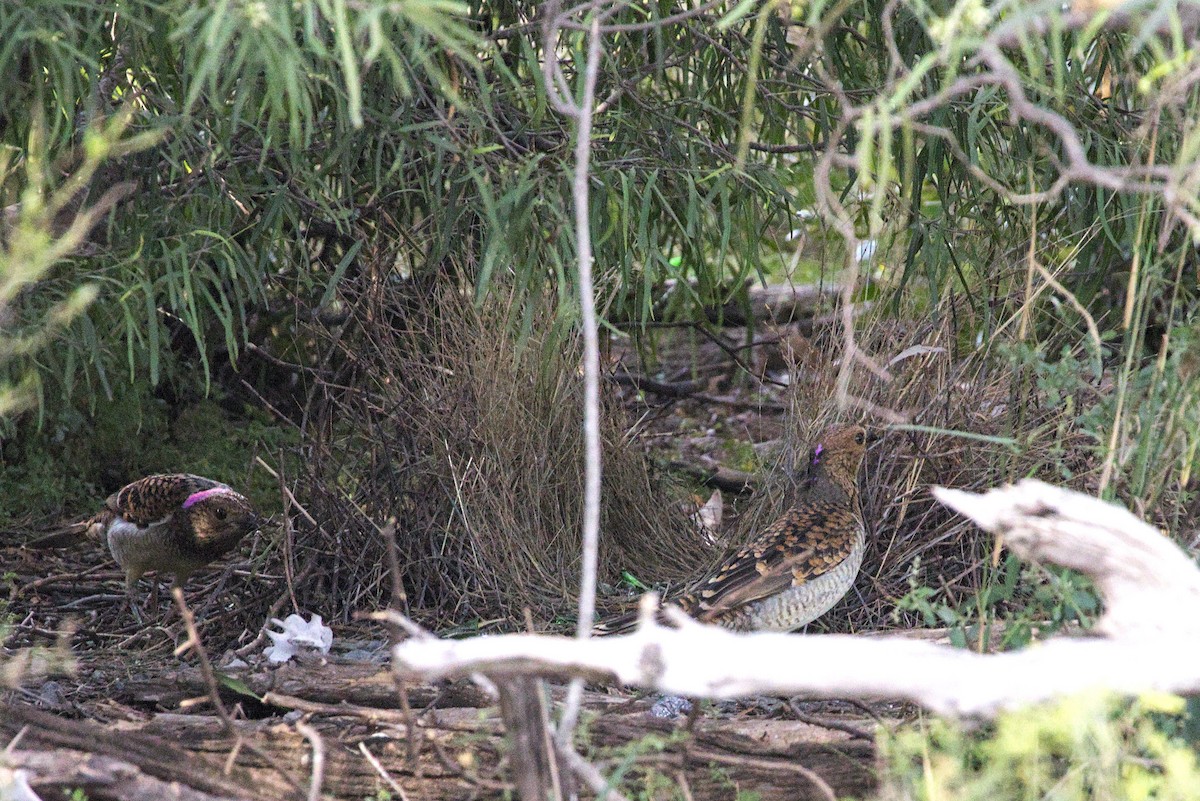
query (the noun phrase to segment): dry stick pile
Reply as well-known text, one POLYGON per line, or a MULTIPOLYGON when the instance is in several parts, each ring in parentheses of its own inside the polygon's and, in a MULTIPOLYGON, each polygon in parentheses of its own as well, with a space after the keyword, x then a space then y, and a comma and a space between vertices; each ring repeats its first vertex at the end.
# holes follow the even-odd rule
MULTIPOLYGON (((363 281, 354 334, 338 341, 338 376, 320 387, 311 408, 313 453, 296 493, 329 530, 319 534, 300 524, 302 545, 325 554, 307 606, 329 611, 330 617, 387 605, 392 583, 384 580, 385 548, 379 530, 394 517, 407 600, 419 620, 439 629, 484 623, 520 627, 524 609, 529 607, 539 627, 562 626, 561 618, 572 617, 578 571, 582 467, 580 352, 576 336, 540 313, 526 332, 511 318, 522 313, 498 298, 477 307, 453 285, 417 299, 390 284, 363 281)), ((682 575, 695 566, 686 557, 700 541, 681 506, 665 501, 672 493, 628 436, 623 410, 608 402, 601 421, 605 452, 604 508, 606 581, 620 580, 614 566, 638 555, 667 574, 682 575)))
MULTIPOLYGON (((496 713, 478 708, 492 702, 470 687, 420 688, 410 693, 411 715, 395 708, 395 692, 386 676, 354 676, 372 686, 363 694, 339 681, 340 698, 325 684, 355 670, 332 665, 317 670, 289 669, 283 679, 295 695, 265 691, 264 702, 294 711, 321 735, 325 759, 323 776, 313 776, 313 738, 277 719, 236 721, 243 743, 257 743, 287 775, 244 748, 235 750, 219 719, 209 715, 162 714, 117 726, 63 719, 24 705, 0 705, 0 732, 11 745, 4 763, 45 800, 80 788, 94 801, 173 797, 209 801, 216 799, 303 799, 316 787, 323 798, 363 799, 388 789, 394 797, 426 800, 494 797, 513 790, 511 749, 496 713), (437 710, 421 709, 436 701, 437 710)), ((690 738, 678 737, 678 723, 620 710, 623 705, 590 693, 584 698, 593 717, 587 727, 592 756, 604 770, 629 769, 631 776, 652 770, 690 787, 695 799, 728 798, 732 784, 757 793, 766 801, 803 801, 828 798, 811 779, 797 773, 796 764, 816 774, 841 797, 864 797, 875 784, 873 744, 833 736, 793 721, 699 721, 690 738), (653 748, 631 759, 631 744, 647 740, 668 745, 663 752, 653 748)), ((266 673, 252 676, 255 690, 260 692, 274 680, 266 673)), ((180 676, 181 689, 199 689, 188 676, 180 676)), ((0 771, 0 789, 8 779, 0 771)))

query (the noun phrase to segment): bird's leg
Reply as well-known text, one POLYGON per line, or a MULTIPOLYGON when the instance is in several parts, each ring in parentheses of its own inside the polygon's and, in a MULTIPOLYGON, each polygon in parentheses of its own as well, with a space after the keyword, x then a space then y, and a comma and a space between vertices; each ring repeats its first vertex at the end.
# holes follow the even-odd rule
POLYGON ((689 735, 693 734, 695 726, 699 717, 701 709, 699 699, 690 702, 690 708, 688 708, 686 721, 684 729, 689 735))
POLYGON ((159 591, 160 577, 156 571, 151 581, 152 581, 150 597, 148 601, 148 611, 151 610, 156 617, 159 615, 160 609, 159 591))
POLYGON ((140 625, 145 625, 145 621, 136 601, 136 585, 138 576, 131 573, 126 576, 126 593, 132 614, 136 622, 140 625))
POLYGON ((181 598, 182 596, 184 583, 186 580, 186 575, 177 573, 173 576, 170 588, 171 603, 169 601, 169 606, 168 615, 175 610, 174 595, 173 591, 175 587, 179 587, 181 592, 181 598))

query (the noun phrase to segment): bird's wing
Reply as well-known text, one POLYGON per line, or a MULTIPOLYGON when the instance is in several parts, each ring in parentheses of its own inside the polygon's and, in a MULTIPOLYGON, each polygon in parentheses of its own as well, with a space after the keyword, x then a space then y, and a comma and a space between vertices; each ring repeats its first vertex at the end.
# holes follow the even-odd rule
POLYGON ((855 534, 861 525, 853 509, 847 505, 822 502, 810 502, 794 507, 720 568, 715 574, 692 592, 699 619, 709 621, 732 609, 769 597, 790 587, 801 585, 833 569, 849 556, 855 545, 855 534))
POLYGON ((634 630, 639 619, 638 611, 634 610, 610 617, 594 625, 592 629, 592 636, 603 636, 628 633, 634 630))
POLYGON ((218 482, 199 476, 187 474, 164 474, 145 477, 127 485, 107 499, 106 506, 109 511, 140 527, 145 527, 165 519, 182 506, 189 496, 196 492, 226 486, 218 482))

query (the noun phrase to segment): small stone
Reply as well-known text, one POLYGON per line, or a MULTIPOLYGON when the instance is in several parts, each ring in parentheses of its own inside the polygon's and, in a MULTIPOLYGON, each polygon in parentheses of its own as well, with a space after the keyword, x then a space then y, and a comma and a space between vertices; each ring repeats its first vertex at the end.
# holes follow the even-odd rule
POLYGON ((681 696, 671 695, 663 695, 652 706, 650 710, 651 715, 658 718, 671 719, 690 713, 692 709, 692 703, 687 699, 681 696))

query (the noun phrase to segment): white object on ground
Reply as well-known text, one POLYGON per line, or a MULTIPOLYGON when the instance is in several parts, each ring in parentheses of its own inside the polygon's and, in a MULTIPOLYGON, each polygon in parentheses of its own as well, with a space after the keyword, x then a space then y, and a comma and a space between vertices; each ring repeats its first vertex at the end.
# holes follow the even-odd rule
POLYGON ((309 622, 297 614, 292 614, 283 620, 272 618, 271 623, 280 627, 282 631, 278 632, 267 629, 266 633, 273 642, 264 649, 264 653, 271 663, 282 663, 287 661, 298 653, 306 651, 316 651, 322 654, 327 654, 332 644, 333 636, 332 630, 323 624, 322 615, 314 614, 309 622))

